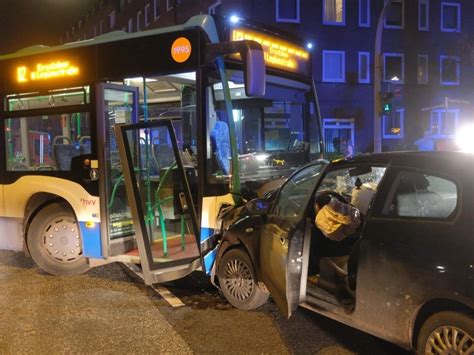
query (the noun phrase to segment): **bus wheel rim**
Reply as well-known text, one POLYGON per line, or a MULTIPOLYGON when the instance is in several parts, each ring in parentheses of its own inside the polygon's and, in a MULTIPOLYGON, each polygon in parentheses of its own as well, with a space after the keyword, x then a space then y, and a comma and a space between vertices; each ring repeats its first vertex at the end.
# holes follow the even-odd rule
POLYGON ((425 349, 425 354, 457 355, 458 354, 472 354, 474 351, 474 339, 465 331, 457 327, 451 326, 441 326, 432 331, 426 342, 425 349))
POLYGON ((255 285, 252 275, 251 271, 248 265, 242 261, 237 259, 232 259, 226 264, 225 269, 225 278, 224 283, 226 288, 232 297, 239 301, 244 301, 248 300, 251 296, 253 292, 255 285))
POLYGON ((44 231, 42 238, 42 242, 44 249, 49 257, 55 261, 61 263, 72 263, 82 257, 81 241, 77 223, 74 219, 64 216, 65 217, 60 217, 50 221, 44 231))

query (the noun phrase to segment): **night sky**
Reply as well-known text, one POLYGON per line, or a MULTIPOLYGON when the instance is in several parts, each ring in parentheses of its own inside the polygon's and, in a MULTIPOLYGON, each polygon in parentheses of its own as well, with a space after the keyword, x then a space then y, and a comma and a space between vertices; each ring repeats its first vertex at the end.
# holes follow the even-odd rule
POLYGON ((0 0, 0 54, 9 53, 28 46, 37 44, 52 45, 58 44, 59 40, 71 23, 82 17, 98 0, 0 0))

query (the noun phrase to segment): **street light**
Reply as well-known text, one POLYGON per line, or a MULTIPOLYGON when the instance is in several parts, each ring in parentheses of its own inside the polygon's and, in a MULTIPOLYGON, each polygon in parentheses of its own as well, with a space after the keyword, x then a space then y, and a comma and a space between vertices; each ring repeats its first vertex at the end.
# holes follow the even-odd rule
POLYGON ((236 15, 232 15, 230 18, 230 22, 233 24, 237 24, 240 20, 240 18, 236 15))
POLYGON ((382 35, 385 18, 389 8, 394 0, 386 0, 379 17, 376 31, 374 51, 374 152, 381 152, 382 148, 382 140, 381 131, 382 127, 381 122, 381 114, 380 110, 381 106, 381 96, 380 98, 381 88, 382 69, 381 64, 381 51, 382 35))

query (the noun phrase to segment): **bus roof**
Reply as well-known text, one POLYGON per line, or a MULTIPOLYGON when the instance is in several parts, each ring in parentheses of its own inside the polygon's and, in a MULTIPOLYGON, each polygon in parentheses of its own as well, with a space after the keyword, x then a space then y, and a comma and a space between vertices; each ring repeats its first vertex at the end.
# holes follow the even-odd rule
POLYGON ((216 27, 213 18, 208 15, 197 15, 189 19, 185 24, 155 29, 134 33, 128 33, 120 30, 104 34, 91 39, 84 40, 51 47, 42 45, 35 45, 24 48, 10 54, 0 55, 0 61, 12 59, 58 51, 90 46, 94 45, 107 43, 136 38, 141 38, 161 34, 168 33, 190 29, 198 27, 202 28, 209 38, 212 43, 216 43, 219 41, 216 27))

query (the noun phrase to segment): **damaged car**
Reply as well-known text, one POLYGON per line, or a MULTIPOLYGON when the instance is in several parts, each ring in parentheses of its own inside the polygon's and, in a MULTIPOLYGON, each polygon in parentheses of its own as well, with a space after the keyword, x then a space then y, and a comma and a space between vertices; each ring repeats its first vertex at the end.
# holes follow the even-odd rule
POLYGON ((229 208, 221 213, 221 241, 214 272, 215 279, 227 300, 238 309, 251 310, 263 305, 271 295, 282 312, 288 317, 300 306, 408 349, 414 349, 420 354, 474 354, 474 159, 472 154, 437 152, 408 152, 364 155, 334 162, 316 161, 296 171, 277 189, 238 208, 229 208), (328 241, 316 223, 315 201, 324 194, 359 211, 360 222, 346 239, 328 241))

